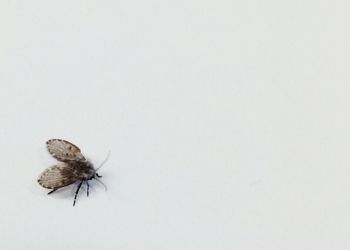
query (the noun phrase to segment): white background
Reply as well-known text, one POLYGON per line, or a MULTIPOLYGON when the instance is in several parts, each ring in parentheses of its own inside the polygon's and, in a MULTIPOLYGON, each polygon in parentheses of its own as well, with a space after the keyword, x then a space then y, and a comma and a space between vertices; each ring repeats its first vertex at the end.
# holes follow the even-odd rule
POLYGON ((0 190, 0 249, 67 250, 74 249, 197 250, 271 250, 350 249, 350 116, 349 112, 350 98, 350 18, 348 1, 257 1, 156 0, 80 1, 4 1, 0 1, 0 155, 1 159, 0 190), (95 183, 88 198, 83 189, 74 208, 72 207, 74 186, 51 195, 36 182, 37 176, 47 167, 57 162, 46 153, 45 142, 51 138, 63 138, 73 142, 97 165, 112 151, 110 159, 100 172, 109 191, 95 183))

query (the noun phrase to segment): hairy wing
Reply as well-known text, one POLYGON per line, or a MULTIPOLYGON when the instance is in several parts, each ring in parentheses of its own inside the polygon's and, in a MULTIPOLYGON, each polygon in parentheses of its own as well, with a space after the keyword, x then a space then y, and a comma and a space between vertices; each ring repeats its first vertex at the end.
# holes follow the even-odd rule
POLYGON ((52 156, 58 160, 63 162, 78 161, 86 161, 85 157, 82 154, 79 148, 73 144, 67 141, 60 139, 51 139, 46 142, 48 151, 52 156))
POLYGON ((39 184, 45 188, 53 189, 57 189, 71 184, 78 180, 78 178, 76 174, 74 166, 64 163, 56 165, 55 165, 46 169, 39 177, 38 180, 39 184))

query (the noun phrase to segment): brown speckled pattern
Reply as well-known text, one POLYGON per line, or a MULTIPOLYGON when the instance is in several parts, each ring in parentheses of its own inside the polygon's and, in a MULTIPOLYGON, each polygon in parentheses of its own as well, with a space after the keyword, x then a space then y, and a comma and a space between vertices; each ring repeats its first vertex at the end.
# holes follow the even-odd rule
POLYGON ((94 167, 82 154, 79 148, 73 144, 65 140, 59 139, 51 139, 46 142, 48 152, 55 158, 63 163, 58 164, 48 168, 43 172, 41 174, 38 179, 38 183, 45 188, 52 189, 49 195, 58 189, 69 185, 74 183, 78 181, 80 182, 76 191, 73 206, 75 205, 76 198, 82 184, 85 182, 88 188, 87 195, 89 191, 89 186, 88 181, 96 177, 101 177, 95 173, 97 172, 94 167))

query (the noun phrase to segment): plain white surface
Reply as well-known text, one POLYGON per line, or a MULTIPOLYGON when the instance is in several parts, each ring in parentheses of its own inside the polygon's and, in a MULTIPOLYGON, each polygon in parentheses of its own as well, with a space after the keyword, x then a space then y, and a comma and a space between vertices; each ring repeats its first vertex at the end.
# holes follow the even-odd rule
POLYGON ((350 249, 350 194, 350 117, 350 86, 349 61, 350 57, 349 6, 348 1, 205 1, 201 0, 171 1, 68 1, 1 1, 0 6, 0 109, 1 195, 0 218, 0 249, 66 250, 85 249, 183 250, 206 249, 275 250, 350 249), (72 207, 74 186, 47 197, 47 191, 35 183, 39 173, 55 162, 45 151, 45 141, 51 138, 64 138, 80 146, 84 154, 98 165, 110 149, 112 153, 110 159, 100 172, 109 189, 106 193, 100 185, 94 184, 89 198, 82 191, 76 207, 72 207))

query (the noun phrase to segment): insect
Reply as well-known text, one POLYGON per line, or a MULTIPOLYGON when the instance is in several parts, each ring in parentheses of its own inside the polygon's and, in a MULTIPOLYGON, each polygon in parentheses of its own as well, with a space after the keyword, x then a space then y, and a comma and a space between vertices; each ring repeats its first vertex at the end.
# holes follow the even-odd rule
POLYGON ((68 141, 61 139, 51 139, 46 142, 47 149, 50 154, 61 163, 51 166, 41 173, 38 179, 38 183, 45 188, 52 189, 48 194, 51 194, 59 189, 79 181, 74 197, 73 206, 75 206, 77 196, 83 183, 86 183, 87 187, 87 196, 89 196, 89 181, 93 179, 101 183, 106 188, 106 186, 97 178, 102 178, 96 171, 108 160, 110 152, 102 164, 95 170, 94 165, 85 158, 78 147, 68 141))

